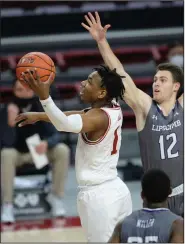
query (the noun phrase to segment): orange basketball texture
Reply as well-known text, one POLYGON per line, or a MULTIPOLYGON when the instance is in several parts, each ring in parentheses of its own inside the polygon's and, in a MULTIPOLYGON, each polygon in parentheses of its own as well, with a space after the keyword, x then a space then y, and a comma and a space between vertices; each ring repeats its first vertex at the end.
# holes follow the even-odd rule
POLYGON ((16 68, 16 75, 18 80, 25 86, 27 86, 27 84, 23 81, 20 80, 22 75, 21 74, 22 72, 26 72, 27 69, 33 70, 37 67, 37 71, 40 77, 40 80, 43 82, 47 81, 52 71, 54 73, 53 77, 53 81, 54 81, 55 75, 56 72, 54 63, 52 59, 47 55, 43 53, 39 52, 32 52, 23 56, 19 61, 16 68))

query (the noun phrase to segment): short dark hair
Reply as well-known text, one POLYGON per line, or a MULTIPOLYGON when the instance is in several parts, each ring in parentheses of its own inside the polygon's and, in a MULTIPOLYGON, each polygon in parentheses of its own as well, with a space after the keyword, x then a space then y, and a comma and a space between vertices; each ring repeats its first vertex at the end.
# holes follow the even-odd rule
POLYGON ((146 199, 148 203, 161 203, 165 201, 171 193, 171 183, 169 178, 166 173, 161 170, 157 169, 152 169, 148 171, 143 175, 141 183, 142 187, 142 191, 143 195, 146 199))
POLYGON ((104 65, 100 65, 100 67, 96 68, 93 69, 98 72, 98 73, 102 79, 102 88, 103 86, 106 88, 108 95, 108 99, 112 100, 113 99, 115 98, 117 101, 119 97, 121 100, 124 93, 125 89, 125 88, 122 81, 122 78, 126 78, 124 76, 120 76, 120 75, 116 73, 116 69, 112 70, 108 67, 104 65))
POLYGON ((162 70, 166 70, 170 72, 171 72, 174 82, 178 82, 180 83, 180 87, 177 93, 177 98, 179 98, 182 94, 184 91, 184 76, 183 69, 180 67, 171 63, 162 63, 157 66, 157 71, 162 70))

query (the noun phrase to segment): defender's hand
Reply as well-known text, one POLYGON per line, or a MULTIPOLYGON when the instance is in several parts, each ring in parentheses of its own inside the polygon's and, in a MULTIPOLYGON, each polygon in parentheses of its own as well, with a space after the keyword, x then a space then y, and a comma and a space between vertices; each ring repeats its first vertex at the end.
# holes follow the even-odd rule
POLYGON ((94 16, 89 12, 88 11, 88 15, 89 16, 85 15, 86 22, 87 20, 88 25, 81 23, 81 24, 85 29, 89 31, 95 41, 99 42, 105 39, 106 38, 106 34, 107 30, 112 26, 110 24, 106 25, 103 27, 102 27, 100 18, 98 12, 95 12, 95 19, 94 16))
POLYGON ((30 112, 26 113, 23 113, 18 115, 15 120, 15 123, 18 123, 20 124, 17 126, 21 127, 29 124, 33 124, 40 120, 39 113, 35 112, 30 112), (18 122, 22 122, 20 123, 18 122))
POLYGON ((49 79, 45 82, 41 82, 40 79, 39 75, 37 71, 37 69, 31 70, 28 69, 26 72, 22 73, 22 75, 24 82, 26 82, 33 91, 39 96, 40 100, 44 100, 48 98, 49 97, 49 93, 50 87, 52 83, 53 79, 53 71, 50 75, 49 79))

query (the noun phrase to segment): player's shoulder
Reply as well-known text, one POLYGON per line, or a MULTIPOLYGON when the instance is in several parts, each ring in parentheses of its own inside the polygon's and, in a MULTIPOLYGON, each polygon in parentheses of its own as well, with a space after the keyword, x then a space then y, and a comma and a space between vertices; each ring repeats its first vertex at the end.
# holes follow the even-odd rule
POLYGON ((86 114, 90 114, 101 113, 101 111, 102 113, 101 108, 86 108, 88 109, 84 109, 84 113, 86 114))
POLYGON ((184 219, 181 217, 180 217, 175 220, 174 221, 172 226, 174 230, 176 229, 183 228, 184 230, 184 219))
POLYGON ((178 216, 177 216, 176 220, 175 218, 172 224, 171 231, 173 233, 175 233, 181 231, 183 232, 184 230, 184 219, 182 217, 178 216))
POLYGON ((135 222, 136 222, 137 218, 140 216, 141 212, 141 210, 135 210, 137 211, 133 211, 131 214, 124 218, 123 223, 122 221, 123 225, 128 224, 135 222))
POLYGON ((178 218, 175 219, 173 223, 175 223, 173 224, 178 226, 181 225, 181 226, 184 225, 184 219, 180 216, 175 216, 178 218))
POLYGON ((127 231, 136 227, 137 226, 137 222, 139 218, 138 215, 139 217, 139 211, 135 211, 133 212, 128 216, 127 216, 122 220, 121 225, 121 230, 126 233, 127 231))
POLYGON ((170 210, 166 212, 166 216, 163 216, 163 218, 165 218, 166 223, 170 223, 171 225, 171 230, 172 232, 177 230, 178 228, 182 228, 184 225, 184 221, 182 217, 178 215, 177 215, 171 211, 170 210))
POLYGON ((90 118, 95 122, 99 124, 100 123, 101 123, 105 124, 106 120, 108 124, 109 118, 110 117, 106 115, 108 114, 100 108, 92 108, 90 109, 85 113, 84 114, 83 116, 90 118))
POLYGON ((103 108, 92 108, 88 110, 84 113, 87 115, 98 115, 102 116, 106 114, 102 109, 103 108))
POLYGON ((102 110, 107 114, 112 117, 112 116, 114 117, 115 115, 115 118, 121 114, 122 114, 122 110, 120 105, 118 104, 120 103, 114 102, 113 101, 111 105, 113 106, 103 107, 101 107, 101 111, 102 110))
POLYGON ((171 211, 168 211, 168 215, 174 220, 175 223, 177 220, 177 223, 181 222, 181 224, 184 219, 180 216, 176 214, 171 211))

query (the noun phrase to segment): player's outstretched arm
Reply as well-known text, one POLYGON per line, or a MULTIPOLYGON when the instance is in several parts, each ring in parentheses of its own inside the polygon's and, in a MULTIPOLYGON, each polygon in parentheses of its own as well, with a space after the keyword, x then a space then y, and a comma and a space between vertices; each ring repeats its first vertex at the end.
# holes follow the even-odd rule
POLYGON ((110 27, 110 25, 106 25, 102 27, 100 18, 97 12, 95 12, 95 18, 91 13, 87 13, 89 14, 84 16, 88 24, 82 23, 82 25, 85 29, 89 31, 93 38, 97 43, 100 52, 103 58, 106 65, 111 69, 116 69, 116 71, 120 76, 124 76, 123 81, 125 89, 124 98, 125 101, 134 111, 138 109, 146 110, 148 109, 146 105, 146 104, 150 106, 152 99, 145 93, 138 89, 132 79, 127 73, 124 69, 123 66, 111 49, 107 41, 106 37, 106 33, 107 31, 110 27))
POLYGON ((108 127, 108 123, 109 123, 108 117, 103 110, 99 109, 92 109, 86 113, 82 114, 74 114, 67 116, 59 109, 53 101, 51 97, 50 97, 45 100, 40 101, 42 105, 44 110, 52 123, 58 131, 62 131, 75 133, 86 132, 90 132, 99 130, 103 130, 103 129, 108 127))
POLYGON ((121 231, 121 223, 118 223, 116 226, 112 235, 108 242, 109 243, 121 243, 121 237, 120 239, 121 231))
MULTIPOLYGON (((52 123, 51 121, 45 112, 28 112, 26 113, 22 113, 17 116, 15 120, 15 123, 19 123, 18 126, 21 127, 29 124, 33 124, 39 121, 49 122, 52 123)), ((63 113, 67 116, 77 114, 84 114, 84 111, 82 110, 80 111, 68 111, 63 113)))
POLYGON ((99 109, 92 109, 86 113, 83 111, 76 111, 62 112, 55 104, 51 98, 50 96, 49 98, 45 100, 41 100, 41 104, 42 104, 45 111, 45 113, 30 112, 21 114, 17 116, 16 121, 16 123, 19 123, 19 126, 24 126, 28 124, 33 124, 37 122, 38 121, 44 121, 52 123, 58 131, 61 131, 77 133, 84 132, 90 132, 100 130, 103 132, 108 128, 109 122, 108 116, 106 114, 103 110, 99 109))
POLYGON ((174 222, 172 226, 172 233, 170 241, 170 243, 184 243, 184 221, 183 219, 179 219, 175 221, 174 222))
POLYGON ((99 109, 93 109, 85 114, 84 111, 76 111, 62 112, 56 105, 53 101, 51 97, 48 98, 48 99, 40 101, 46 113, 42 112, 31 112, 20 114, 19 114, 14 122, 19 123, 20 128, 21 127, 29 124, 33 124, 39 121, 43 121, 52 123, 58 131, 72 132, 74 133, 87 132, 94 131, 102 127, 101 126, 101 125, 105 126, 107 124, 108 127, 108 118, 104 112, 99 109))
POLYGON ((92 109, 86 113, 78 114, 74 114, 67 116, 57 107, 51 98, 50 96, 48 99, 44 100, 41 101, 42 106, 53 125, 55 126, 58 131, 72 132, 74 133, 87 132, 91 132, 99 130, 103 130, 103 129, 108 127, 109 121, 108 117, 104 111, 100 109, 92 109))

